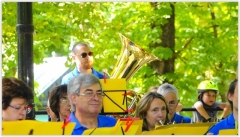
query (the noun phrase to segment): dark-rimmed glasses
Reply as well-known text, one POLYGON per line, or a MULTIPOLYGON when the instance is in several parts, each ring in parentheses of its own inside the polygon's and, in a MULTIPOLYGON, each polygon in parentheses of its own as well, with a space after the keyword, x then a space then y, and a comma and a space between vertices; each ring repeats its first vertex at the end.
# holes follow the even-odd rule
MULTIPOLYGON (((89 53, 84 52, 79 55, 83 58, 86 58, 88 54, 88 56, 93 56, 93 52, 89 52, 89 53)), ((79 56, 78 54, 77 56, 79 56)))
POLYGON ((21 111, 25 110, 27 115, 29 113, 32 111, 30 110, 31 111, 28 110, 28 106, 20 107, 15 107, 11 105, 8 106, 10 107, 18 111, 19 112, 23 112, 21 111))

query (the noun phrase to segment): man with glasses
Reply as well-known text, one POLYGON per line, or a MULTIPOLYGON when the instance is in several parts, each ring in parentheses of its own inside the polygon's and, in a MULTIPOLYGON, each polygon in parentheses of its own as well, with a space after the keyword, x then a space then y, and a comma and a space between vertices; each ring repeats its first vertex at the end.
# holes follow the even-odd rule
POLYGON ((80 73, 80 74, 76 76, 69 82, 67 90, 69 99, 70 100, 71 108, 72 111, 69 118, 70 122, 76 122, 75 128, 74 129, 72 133, 72 135, 81 135, 84 131, 85 130, 90 128, 107 127, 112 127, 117 123, 116 119, 108 116, 100 115, 99 114, 102 108, 102 103, 104 95, 100 81, 95 75, 86 73, 80 73))
POLYGON ((25 120, 26 118, 26 114, 30 112, 29 110, 28 112, 28 101, 29 103, 32 98, 33 100, 33 93, 30 87, 26 85, 23 81, 13 77, 9 78, 2 78, 2 121, 10 121, 25 120))
POLYGON ((162 95, 163 95, 166 100, 167 104, 168 102, 169 112, 169 118, 171 123, 191 123, 191 119, 188 117, 182 116, 176 113, 176 109, 178 105, 179 101, 178 95, 178 91, 176 87, 170 84, 166 83, 163 84, 158 88, 157 93, 161 94, 162 95))
POLYGON ((86 43, 82 43, 78 42, 79 43, 74 44, 72 49, 71 56, 73 60, 76 64, 76 66, 74 70, 64 76, 62 79, 61 85, 66 84, 68 84, 71 79, 75 76, 81 73, 88 73, 92 74, 96 76, 100 79, 103 79, 104 77, 105 76, 101 73, 97 71, 92 67, 93 65, 93 53, 90 49, 90 48, 86 43))

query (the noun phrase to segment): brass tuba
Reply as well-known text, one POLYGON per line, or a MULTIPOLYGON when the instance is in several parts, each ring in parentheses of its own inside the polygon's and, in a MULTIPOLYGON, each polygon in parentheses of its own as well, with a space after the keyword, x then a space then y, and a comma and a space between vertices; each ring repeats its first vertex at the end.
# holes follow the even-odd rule
MULTIPOLYGON (((121 52, 117 62, 114 68, 112 74, 111 72, 110 78, 126 78, 126 82, 128 82, 133 75, 146 63, 148 63, 155 60, 159 60, 157 57, 151 54, 150 54, 127 38, 121 34, 119 34, 120 38, 121 38, 122 46, 121 52)), ((140 94, 134 91, 130 91, 133 93, 132 96, 128 95, 127 98, 130 103, 130 105, 128 105, 128 109, 135 108, 138 101, 140 100, 141 96, 140 94)), ((134 115, 135 112, 131 112, 133 113, 127 113, 130 115, 134 115)), ((126 117, 127 117, 127 115, 123 116, 126 117)))
POLYGON ((150 54, 127 38, 121 34, 119 34, 120 38, 121 38, 122 46, 121 52, 117 62, 110 77, 113 78, 126 78, 127 83, 133 75, 146 63, 148 63, 155 60, 159 60, 157 57, 151 54, 150 54))

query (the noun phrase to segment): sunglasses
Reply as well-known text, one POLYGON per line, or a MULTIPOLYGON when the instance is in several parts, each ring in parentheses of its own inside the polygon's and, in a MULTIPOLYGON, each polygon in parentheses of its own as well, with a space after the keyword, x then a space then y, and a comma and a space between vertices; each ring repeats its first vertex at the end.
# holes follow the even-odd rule
POLYGON ((86 58, 88 54, 88 56, 93 56, 93 52, 85 53, 85 52, 79 55, 83 58, 86 58))

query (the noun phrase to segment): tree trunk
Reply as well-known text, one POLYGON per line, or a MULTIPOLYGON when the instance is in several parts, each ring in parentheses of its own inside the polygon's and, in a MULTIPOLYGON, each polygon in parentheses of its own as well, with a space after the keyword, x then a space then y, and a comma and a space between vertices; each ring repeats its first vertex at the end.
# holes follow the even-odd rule
MULTIPOLYGON (((150 47, 154 49, 155 48, 159 46, 166 47, 170 48, 173 52, 173 56, 170 58, 166 60, 156 61, 151 62, 149 65, 156 71, 158 75, 162 75, 166 73, 174 73, 175 52, 174 50, 175 44, 174 37, 175 39, 175 26, 174 28, 175 12, 174 6, 171 2, 170 6, 172 10, 172 12, 170 16, 171 17, 167 19, 168 21, 167 23, 160 26, 162 30, 162 34, 158 37, 161 39, 161 43, 160 44, 156 43, 152 43, 151 42, 150 47)), ((152 7, 156 9, 157 3, 151 3, 152 7)), ((156 27, 157 27, 156 24, 152 24, 152 29, 156 27)), ((164 82, 167 82, 172 83, 172 82, 167 80, 164 82)))

